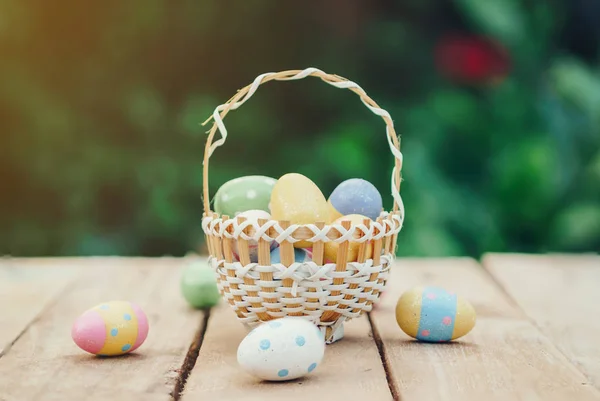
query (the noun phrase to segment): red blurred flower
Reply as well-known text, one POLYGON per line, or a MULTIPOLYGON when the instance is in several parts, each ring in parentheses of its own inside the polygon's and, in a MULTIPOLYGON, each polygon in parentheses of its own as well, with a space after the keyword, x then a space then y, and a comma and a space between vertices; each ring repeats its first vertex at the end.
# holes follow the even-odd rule
POLYGON ((511 65, 509 52, 499 43, 491 39, 474 36, 451 35, 442 38, 437 44, 435 50, 435 58, 436 66, 440 73, 450 79, 464 83, 483 84, 497 82, 505 78, 509 71, 511 65))

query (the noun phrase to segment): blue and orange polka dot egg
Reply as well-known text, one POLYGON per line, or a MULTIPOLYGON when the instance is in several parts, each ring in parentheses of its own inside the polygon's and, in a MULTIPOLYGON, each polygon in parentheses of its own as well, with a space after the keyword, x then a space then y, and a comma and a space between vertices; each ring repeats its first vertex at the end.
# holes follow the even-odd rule
POLYGON ((396 319, 400 327, 407 335, 421 341, 437 343, 450 341, 466 335, 475 326, 476 315, 475 311, 469 302, 454 293, 438 287, 416 287, 404 293, 397 302, 396 309, 396 319))

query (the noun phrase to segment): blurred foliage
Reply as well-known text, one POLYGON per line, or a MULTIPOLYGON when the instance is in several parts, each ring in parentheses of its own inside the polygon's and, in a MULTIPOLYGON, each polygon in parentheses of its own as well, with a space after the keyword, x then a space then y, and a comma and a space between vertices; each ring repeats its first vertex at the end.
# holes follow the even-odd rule
MULTIPOLYGON (((408 214, 399 240, 399 254, 416 256, 477 255, 489 251, 598 251, 600 247, 600 28, 600 5, 590 1, 464 0, 357 1, 328 0, 299 7, 276 1, 112 0, 100 2, 0 0, 0 200, 0 252, 16 255, 178 255, 197 248, 202 240, 202 160, 207 128, 200 125, 216 107, 263 72, 314 66, 355 80, 393 116, 402 141, 404 160, 402 194, 408 214), (444 39, 454 35, 467 39, 445 45, 444 39)), ((210 195, 226 180, 251 173, 277 177, 292 170, 310 176, 327 196, 340 181, 357 176, 372 181, 384 195, 386 209, 391 207, 389 180, 392 164, 381 120, 370 113, 352 93, 335 89, 313 78, 297 82, 268 83, 243 108, 228 115, 229 141, 215 152, 210 164, 210 195)))

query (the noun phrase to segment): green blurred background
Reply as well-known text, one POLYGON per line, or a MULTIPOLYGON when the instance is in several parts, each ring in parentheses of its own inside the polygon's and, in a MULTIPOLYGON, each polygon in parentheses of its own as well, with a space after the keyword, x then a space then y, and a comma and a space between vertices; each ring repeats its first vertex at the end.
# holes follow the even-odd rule
MULTIPOLYGON (((0 0, 0 253, 16 255, 181 255, 202 246, 202 160, 207 128, 200 125, 216 107, 263 72, 314 67, 355 80, 394 117, 404 155, 402 195, 406 206, 406 221, 398 242, 398 254, 415 256, 478 255, 486 251, 571 252, 600 251, 600 1, 588 0, 371 0, 274 1, 270 0, 128 0, 82 1, 0 0)), ((293 170, 311 177, 327 196, 341 180, 358 176, 373 182, 383 194, 386 208, 392 207, 388 180, 394 160, 389 152, 382 121, 366 109, 356 96, 311 78, 295 82, 279 82, 263 85, 251 100, 224 120, 231 136, 211 159, 211 196, 227 180, 241 175, 260 174, 276 177, 293 170)))

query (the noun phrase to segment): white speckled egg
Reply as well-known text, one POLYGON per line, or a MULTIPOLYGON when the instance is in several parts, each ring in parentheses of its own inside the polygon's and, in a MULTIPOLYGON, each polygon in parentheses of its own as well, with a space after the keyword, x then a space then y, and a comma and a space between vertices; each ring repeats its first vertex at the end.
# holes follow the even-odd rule
MULTIPOLYGON (((254 224, 258 224, 258 219, 263 219, 267 220, 271 219, 271 215, 269 213, 262 210, 249 210, 238 214, 238 217, 243 217, 254 224)), ((253 240, 249 240, 248 243, 250 262, 254 263, 258 262, 258 242, 253 240)), ((238 261, 240 260, 238 244, 238 241, 235 241, 233 250, 234 256, 238 261)), ((270 251, 276 248, 278 244, 274 240, 270 246, 270 251)))
POLYGON ((316 325, 300 317, 286 317, 261 324, 248 334, 239 345, 237 355, 238 363, 248 373, 260 379, 271 381, 280 381, 293 380, 309 374, 315 370, 322 361, 325 350, 325 344, 323 335, 316 325))

